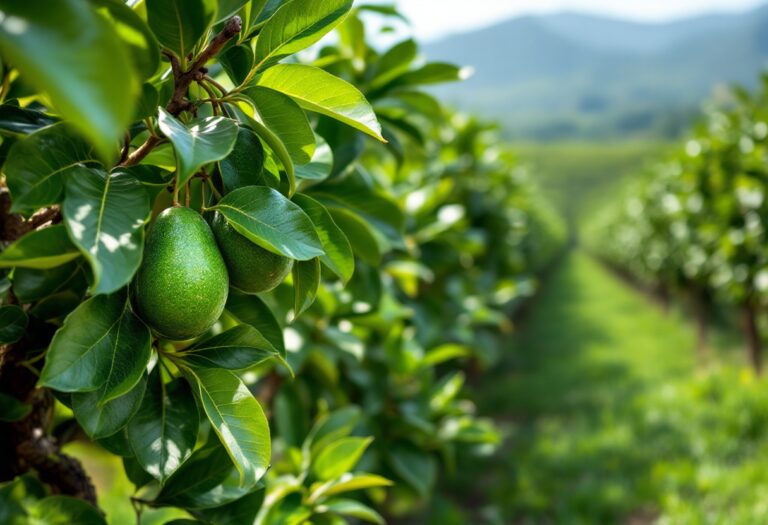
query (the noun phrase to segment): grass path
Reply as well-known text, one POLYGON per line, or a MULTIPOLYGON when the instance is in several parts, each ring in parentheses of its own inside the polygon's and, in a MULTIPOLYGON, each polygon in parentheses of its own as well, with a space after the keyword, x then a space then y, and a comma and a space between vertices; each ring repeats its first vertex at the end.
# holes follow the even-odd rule
POLYGON ((707 524, 768 523, 768 451, 765 444, 768 440, 768 389, 734 366, 697 374, 693 330, 685 320, 674 314, 667 316, 641 294, 624 284, 587 256, 578 252, 569 255, 538 297, 491 381, 484 382, 480 398, 481 410, 506 423, 510 433, 504 450, 485 473, 487 480, 481 489, 496 502, 499 522, 533 524, 633 524, 656 523, 707 524))

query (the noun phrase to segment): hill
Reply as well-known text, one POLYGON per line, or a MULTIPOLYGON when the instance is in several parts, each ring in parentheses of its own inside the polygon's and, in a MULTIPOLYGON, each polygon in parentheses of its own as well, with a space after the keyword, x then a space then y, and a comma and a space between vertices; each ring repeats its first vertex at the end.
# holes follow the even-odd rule
POLYGON ((535 139, 646 137, 675 136, 686 126, 704 99, 718 92, 718 88, 733 83, 752 85, 760 71, 768 66, 768 10, 767 6, 744 14, 715 14, 660 24, 647 24, 574 13, 520 17, 483 29, 449 37, 426 46, 426 52, 430 59, 447 60, 474 67, 476 75, 462 84, 441 88, 444 95, 461 107, 501 118, 511 137, 535 139))

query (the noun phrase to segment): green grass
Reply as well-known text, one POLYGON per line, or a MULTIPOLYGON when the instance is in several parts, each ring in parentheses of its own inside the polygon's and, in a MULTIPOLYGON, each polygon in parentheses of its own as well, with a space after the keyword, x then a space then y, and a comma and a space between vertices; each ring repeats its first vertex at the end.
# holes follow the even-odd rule
POLYGON ((515 144, 513 150, 523 164, 529 166, 532 177, 550 200, 555 204, 566 218, 572 221, 580 221, 594 209, 619 192, 624 184, 646 165, 661 158, 670 146, 665 142, 637 141, 604 142, 564 142, 515 144))
MULTIPOLYGON (((509 348, 506 358, 489 379, 477 386, 481 413, 491 414, 507 428, 506 448, 489 461, 459 467, 460 479, 472 480, 455 488, 454 500, 484 502, 463 518, 442 519, 442 523, 569 524, 749 525, 768 522, 768 386, 737 364, 723 364, 714 359, 705 367, 697 365, 693 329, 678 312, 666 315, 643 295, 624 284, 587 256, 578 252, 569 256, 545 287, 509 348)), ((729 352, 727 362, 738 362, 729 352)))

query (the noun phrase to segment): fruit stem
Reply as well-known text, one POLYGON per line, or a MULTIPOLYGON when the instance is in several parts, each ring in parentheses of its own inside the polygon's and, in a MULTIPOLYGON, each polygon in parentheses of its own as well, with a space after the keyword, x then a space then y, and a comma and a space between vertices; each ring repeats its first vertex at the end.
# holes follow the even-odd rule
POLYGON ((179 201, 179 189, 178 176, 175 180, 172 203, 174 207, 178 207, 180 206, 179 201))

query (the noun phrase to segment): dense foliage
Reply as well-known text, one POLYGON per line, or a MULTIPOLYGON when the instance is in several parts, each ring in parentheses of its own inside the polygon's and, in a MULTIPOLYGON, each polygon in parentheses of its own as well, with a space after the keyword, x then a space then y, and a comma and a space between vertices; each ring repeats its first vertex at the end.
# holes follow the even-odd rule
POLYGON ((79 463, 59 450, 66 442, 84 438, 120 457, 137 493, 130 497, 138 513, 161 506, 182 509, 199 524, 384 522, 384 517, 410 513, 429 499, 441 470, 450 471, 459 454, 487 453, 499 442, 498 432, 461 394, 467 371, 477 373, 493 361, 509 325, 507 316, 535 289, 535 276, 553 260, 564 241, 564 229, 501 148, 491 126, 451 113, 421 87, 461 79, 463 70, 448 64, 423 62, 412 39, 380 52, 367 42, 365 17, 399 18, 392 6, 352 4, 352 0, 44 0, 26 3, 0 0, 2 215, 0 345, 0 481, 0 522, 55 519, 86 524, 105 523, 92 482, 79 463))
POLYGON ((705 330, 713 305, 728 305, 741 312, 751 363, 759 371, 761 367, 759 312, 764 305, 768 286, 768 253, 765 248, 768 207, 765 196, 768 166, 768 78, 764 78, 762 90, 754 94, 736 88, 730 104, 710 109, 692 136, 672 159, 656 167, 631 195, 607 213, 594 233, 595 248, 605 259, 629 272, 644 283, 658 288, 666 295, 676 295, 691 304, 701 326, 701 344, 705 343, 705 330))

